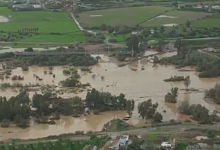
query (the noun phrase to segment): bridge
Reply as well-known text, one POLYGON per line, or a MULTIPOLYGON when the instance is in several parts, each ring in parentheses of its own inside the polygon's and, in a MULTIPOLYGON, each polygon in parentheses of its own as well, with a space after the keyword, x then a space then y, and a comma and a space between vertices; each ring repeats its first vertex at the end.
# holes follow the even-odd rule
POLYGON ((96 55, 109 54, 107 55, 114 54, 126 54, 131 55, 131 52, 113 52, 115 53, 109 52, 98 52, 94 53, 90 52, 15 52, 15 54, 14 52, 15 56, 58 56, 62 55, 60 56, 67 55, 85 55, 87 54, 92 55, 96 55))

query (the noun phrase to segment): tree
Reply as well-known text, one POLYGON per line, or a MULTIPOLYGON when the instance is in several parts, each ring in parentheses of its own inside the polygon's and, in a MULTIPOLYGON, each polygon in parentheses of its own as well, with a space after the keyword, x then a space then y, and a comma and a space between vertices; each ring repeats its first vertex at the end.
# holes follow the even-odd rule
POLYGON ((173 29, 169 32, 169 34, 171 37, 175 37, 176 35, 176 31, 177 30, 173 29))
POLYGON ((9 125, 10 121, 7 119, 3 119, 1 122, 1 127, 5 128, 8 127, 9 127, 9 125))
POLYGON ((36 114, 41 116, 44 115, 49 115, 51 113, 49 107, 49 103, 50 105, 49 101, 49 97, 46 97, 40 94, 34 94, 32 100, 32 107, 35 108, 36 108, 35 114, 36 112, 36 114))
POLYGON ((143 31, 141 33, 145 38, 149 36, 151 33, 151 31, 150 30, 145 28, 144 30, 143 28, 143 31))
POLYGON ((70 100, 73 106, 74 112, 74 113, 78 114, 82 114, 84 111, 84 106, 83 102, 80 97, 76 97, 78 96, 71 98, 71 100, 70 100))
POLYGON ((208 131, 207 135, 209 139, 210 138, 214 138, 215 136, 215 132, 211 131, 208 131))
POLYGON ((135 102, 136 101, 132 100, 132 111, 134 111, 135 102))
POLYGON ((178 88, 177 87, 173 88, 172 87, 171 92, 168 92, 165 96, 165 101, 167 102, 176 103, 178 94, 178 88))
POLYGON ((136 35, 131 35, 127 40, 126 45, 127 45, 129 50, 137 52, 139 51, 139 37, 136 35))
POLYGON ((179 107, 178 110, 179 108, 180 113, 186 114, 187 115, 191 115, 193 120, 199 121, 197 122, 202 124, 206 123, 210 123, 217 120, 219 117, 217 115, 213 114, 209 115, 209 110, 205 107, 200 104, 195 104, 191 105, 190 106, 188 102, 182 102, 179 107))
POLYGON ((153 120, 156 122, 161 122, 163 118, 164 117, 160 114, 162 113, 156 112, 153 117, 153 120))
POLYGON ((110 33, 110 34, 114 32, 114 28, 110 27, 108 29, 108 33, 110 33))
POLYGON ((107 30, 107 25, 106 24, 102 24, 100 27, 100 30, 105 31, 107 30))
POLYGON ((141 147, 144 143, 144 141, 137 138, 134 138, 132 141, 132 143, 128 145, 128 149, 126 150, 143 150, 143 148, 141 147))
POLYGON ((162 52, 164 48, 165 44, 165 41, 162 39, 161 38, 158 42, 158 46, 157 51, 162 52))
POLYGON ((142 119, 152 118, 155 113, 158 106, 158 103, 152 104, 152 100, 150 98, 149 100, 139 103, 138 108, 139 117, 142 117, 142 119))
POLYGON ((184 102, 181 102, 178 108, 179 112, 183 114, 190 115, 191 111, 190 113, 190 106, 188 102, 186 101, 182 101, 184 102))
POLYGON ((174 44, 174 47, 177 48, 177 55, 180 55, 181 53, 182 43, 181 39, 177 39, 174 44))
POLYGON ((34 50, 34 49, 30 47, 28 48, 27 48, 23 51, 28 52, 33 52, 34 50))
POLYGON ((173 3, 173 6, 176 8, 178 8, 178 4, 177 0, 173 3))
POLYGON ((85 101, 87 106, 91 108, 93 110, 105 111, 110 110, 126 110, 126 107, 127 101, 130 101, 128 106, 127 107, 129 113, 131 109, 133 111, 134 106, 134 102, 131 101, 126 99, 124 94, 121 93, 119 96, 111 95, 110 93, 106 92, 100 92, 97 90, 93 88, 94 89, 90 90, 92 91, 87 93, 85 101))
POLYGON ((190 78, 191 77, 187 76, 184 82, 184 84, 186 88, 187 92, 188 90, 188 88, 191 82, 190 78))
POLYGON ((159 59, 158 56, 155 55, 153 59, 153 63, 159 63, 159 59))
POLYGON ((28 127, 28 120, 23 118, 21 118, 21 119, 17 124, 18 127, 24 128, 28 127))
POLYGON ((134 101, 132 100, 127 100, 126 103, 126 108, 125 108, 129 116, 130 117, 131 117, 133 109, 134 109, 134 101))
POLYGON ((161 26, 160 28, 160 32, 161 34, 164 33, 165 29, 164 30, 164 26, 161 26))
POLYGON ((190 21, 187 21, 186 23, 186 27, 189 28, 191 24, 190 21))
POLYGON ((208 89, 210 90, 205 91, 205 97, 210 98, 215 102, 215 103, 220 104, 220 85, 217 83, 214 88, 208 89))

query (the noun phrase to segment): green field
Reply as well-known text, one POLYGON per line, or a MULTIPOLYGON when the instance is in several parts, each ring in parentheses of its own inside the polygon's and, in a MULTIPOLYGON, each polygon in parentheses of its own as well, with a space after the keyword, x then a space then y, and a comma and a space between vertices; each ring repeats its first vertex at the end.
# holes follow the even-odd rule
POLYGON ((84 12, 79 14, 79 18, 78 18, 81 24, 85 27, 100 26, 101 24, 105 24, 113 26, 120 25, 134 26, 135 25, 141 22, 149 19, 167 11, 173 9, 171 8, 159 6, 147 6, 145 7, 138 7, 122 8, 112 9, 102 10, 90 11, 84 12), (91 15, 102 15, 100 16, 92 17, 91 15))
POLYGON ((109 36, 112 38, 110 39, 114 39, 118 41, 115 43, 121 44, 125 44, 126 42, 125 43, 126 40, 129 36, 129 34, 120 34, 116 35, 112 36, 114 35, 109 36))
POLYGON ((150 141, 156 140, 159 136, 156 134, 146 134, 144 137, 145 140, 150 141))
POLYGON ((83 35, 79 30, 77 26, 72 20, 67 13, 53 12, 40 11, 22 12, 14 12, 6 8, 2 7, 0 7, 0 16, 8 17, 9 21, 7 22, 0 22, 0 30, 3 31, 9 31, 16 32, 24 28, 39 28, 39 31, 38 31, 40 35, 34 35, 30 37, 26 37, 18 41, 23 41, 44 42, 79 42, 84 40, 84 36, 83 35), (49 34, 52 32, 60 33, 63 35, 53 35, 49 34), (61 33, 66 33, 69 32, 77 32, 73 34, 63 34, 61 33))
POLYGON ((209 28, 216 27, 220 27, 220 16, 219 14, 215 14, 217 15, 214 15, 204 19, 195 21, 192 23, 192 27, 200 27, 198 28, 205 27, 209 28))
POLYGON ((191 21, 204 18, 207 16, 213 15, 210 13, 197 12, 181 11, 170 11, 160 16, 150 20, 142 24, 144 26, 148 26, 152 27, 165 25, 172 24, 183 24, 187 22, 188 21, 186 20, 191 21))

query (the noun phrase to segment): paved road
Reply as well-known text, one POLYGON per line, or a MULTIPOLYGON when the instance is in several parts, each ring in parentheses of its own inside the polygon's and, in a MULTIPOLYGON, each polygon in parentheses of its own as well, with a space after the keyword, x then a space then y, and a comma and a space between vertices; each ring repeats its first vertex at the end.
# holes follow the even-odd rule
POLYGON ((30 45, 41 45, 56 46, 65 46, 73 44, 76 44, 74 43, 62 43, 48 42, 0 42, 0 45, 8 45, 15 44, 30 45))
MULTIPOLYGON (((213 37, 199 38, 185 39, 181 37, 178 37, 182 39, 180 40, 187 41, 195 41, 208 40, 215 40, 220 39, 220 37, 213 37)), ((176 41, 177 38, 166 38, 168 39, 164 39, 167 41, 176 41)))
MULTIPOLYGON (((56 46, 65 46, 70 45, 75 43, 64 43, 48 42, 0 42, 0 45, 8 45, 15 44, 30 45, 41 45, 56 46)), ((205 40, 209 40, 220 39, 220 37, 209 37, 205 38, 201 38, 185 39, 181 39, 184 41, 192 41, 205 40)), ((175 41, 176 39, 176 38, 174 39, 165 39, 165 41, 175 41)))

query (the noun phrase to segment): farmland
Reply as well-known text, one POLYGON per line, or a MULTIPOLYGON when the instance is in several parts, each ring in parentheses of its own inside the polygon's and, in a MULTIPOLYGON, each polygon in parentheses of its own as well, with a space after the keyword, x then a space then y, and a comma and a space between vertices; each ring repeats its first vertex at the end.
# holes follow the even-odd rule
POLYGON ((167 11, 172 9, 168 7, 154 6, 147 6, 145 7, 135 7, 125 8, 113 9, 101 10, 84 12, 79 14, 79 22, 85 27, 99 26, 102 24, 106 24, 112 26, 122 25, 133 26, 141 22, 145 21, 154 17, 167 11))
POLYGON ((220 16, 219 14, 215 14, 215 15, 209 17, 201 20, 198 20, 192 23, 193 28, 194 27, 198 27, 201 28, 201 27, 205 28, 204 27, 208 28, 215 27, 219 27, 220 25, 220 16))
POLYGON ((201 19, 206 17, 212 15, 211 13, 195 12, 183 11, 170 11, 166 13, 165 13, 162 15, 152 19, 142 24, 143 26, 147 26, 152 27, 165 25, 172 24, 177 24, 177 25, 186 23, 187 21, 191 21, 201 19))
POLYGON ((39 30, 39 35, 34 35, 33 33, 30 37, 26 37, 18 40, 19 41, 29 41, 42 42, 40 41, 47 42, 76 42, 85 40, 83 34, 79 32, 79 30, 77 26, 71 19, 67 13, 38 11, 26 12, 13 12, 10 10, 6 8, 2 7, 1 9, 0 7, 0 12, 1 16, 8 18, 9 22, 0 22, 0 27, 1 31, 17 32, 17 31, 22 29, 25 28, 38 28, 39 30), (57 35, 51 35, 51 33, 60 33, 57 35), (67 33, 69 32, 74 32, 71 34, 72 33, 67 34, 63 34, 63 33, 67 33))

